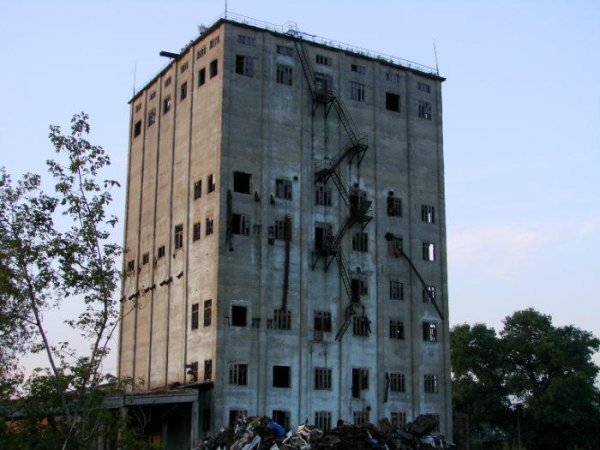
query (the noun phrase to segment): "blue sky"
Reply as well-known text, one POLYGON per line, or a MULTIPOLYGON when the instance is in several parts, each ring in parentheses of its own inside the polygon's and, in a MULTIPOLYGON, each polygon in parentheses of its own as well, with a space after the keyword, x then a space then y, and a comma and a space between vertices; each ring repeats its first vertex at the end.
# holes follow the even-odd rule
MULTIPOLYGON (((443 86, 450 313, 451 324, 483 322, 500 329, 502 319, 516 310, 531 306, 552 316, 556 325, 572 324, 600 335, 600 264, 598 258, 600 238, 600 3, 596 1, 371 1, 306 1, 298 2, 229 0, 228 10, 276 24, 294 21, 302 31, 434 66, 433 45, 436 41, 440 73, 448 79, 443 86)), ((72 113, 84 110, 91 116, 94 140, 108 150, 113 158, 112 177, 125 180, 128 127, 128 102, 133 90, 135 72, 138 88, 167 62, 157 54, 161 50, 177 51, 197 36, 197 25, 210 24, 224 12, 224 1, 44 1, 12 2, 0 0, 0 54, 4 61, 0 76, 4 108, 0 108, 0 161, 14 176, 25 171, 45 172, 44 161, 53 155, 47 137, 49 123, 67 126, 72 113)), ((124 208, 124 189, 118 197, 114 210, 122 216, 124 208)), ((114 372, 116 364, 110 359, 104 368, 114 372)), ((52 322, 65 313, 49 315, 52 322)))

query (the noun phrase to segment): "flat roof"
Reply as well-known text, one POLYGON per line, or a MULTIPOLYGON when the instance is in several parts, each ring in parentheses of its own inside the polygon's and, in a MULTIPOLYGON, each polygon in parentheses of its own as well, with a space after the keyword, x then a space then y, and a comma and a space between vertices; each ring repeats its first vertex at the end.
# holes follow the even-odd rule
POLYGON ((188 50, 222 25, 226 23, 261 32, 266 31, 276 36, 287 39, 298 39, 309 44, 330 50, 341 52, 353 56, 380 63, 387 66, 408 71, 443 82, 445 78, 440 76, 438 69, 411 61, 346 44, 331 39, 327 39, 298 30, 296 24, 290 23, 281 26, 243 16, 235 13, 227 12, 208 27, 195 39, 182 48, 178 55, 163 67, 160 71, 141 87, 129 101, 131 103, 146 89, 165 73, 169 70, 172 65, 179 61, 188 50))

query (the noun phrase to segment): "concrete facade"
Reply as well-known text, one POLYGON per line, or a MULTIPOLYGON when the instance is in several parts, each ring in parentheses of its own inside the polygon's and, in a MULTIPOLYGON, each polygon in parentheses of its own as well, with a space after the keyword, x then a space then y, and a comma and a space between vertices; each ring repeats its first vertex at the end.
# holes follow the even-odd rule
POLYGON ((145 389, 161 389, 179 383, 213 382, 211 410, 201 415, 212 430, 228 422, 235 411, 272 416, 292 424, 329 420, 376 421, 382 417, 409 421, 421 413, 440 414, 442 432, 451 437, 451 409, 441 87, 442 79, 436 73, 324 45, 282 32, 223 18, 197 38, 132 99, 125 235, 126 252, 118 374, 140 379, 145 389), (342 230, 349 210, 335 181, 340 179, 348 192, 357 187, 371 203, 368 220, 342 230), (339 108, 368 139, 367 151, 337 158, 349 139, 339 108), (329 77, 334 89, 323 102, 315 101, 309 80, 316 72, 321 79, 329 77), (322 252, 320 229, 341 237, 334 252, 322 252), (335 336, 352 310, 369 321, 352 323, 339 340, 335 336), (315 175, 323 163, 337 171, 322 179, 315 175), (419 276, 435 290, 435 305, 425 293, 419 276), (401 253, 390 249, 391 239, 401 239, 401 253), (340 264, 349 275, 350 283, 345 287, 340 264), (370 322, 370 333, 360 324, 370 322))

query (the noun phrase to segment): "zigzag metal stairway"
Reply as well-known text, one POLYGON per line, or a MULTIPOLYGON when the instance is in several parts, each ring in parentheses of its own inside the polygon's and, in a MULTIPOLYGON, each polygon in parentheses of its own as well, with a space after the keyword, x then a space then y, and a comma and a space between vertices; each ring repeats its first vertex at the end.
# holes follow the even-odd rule
POLYGON ((340 169, 341 163, 347 159, 349 165, 354 162, 359 167, 368 148, 367 136, 361 133, 342 102, 326 81, 316 76, 303 43, 301 32, 292 29, 288 31, 288 35, 292 37, 312 99, 312 114, 314 115, 320 104, 324 106, 326 118, 333 106, 349 140, 332 159, 326 158, 315 166, 315 182, 326 184, 330 179, 334 183, 342 200, 349 209, 349 214, 339 229, 336 235, 328 234, 325 238, 321 247, 313 252, 312 269, 314 270, 319 260, 324 258, 324 267, 326 271, 334 258, 338 264, 340 278, 350 301, 345 310, 345 321, 336 335, 335 340, 341 340, 347 330, 357 314, 357 309, 362 312, 359 320, 363 321, 370 333, 369 320, 365 315, 365 308, 360 302, 360 296, 354 292, 347 262, 343 258, 340 246, 345 233, 359 224, 362 231, 372 219, 371 210, 372 203, 358 188, 358 183, 351 187, 342 176, 340 169))

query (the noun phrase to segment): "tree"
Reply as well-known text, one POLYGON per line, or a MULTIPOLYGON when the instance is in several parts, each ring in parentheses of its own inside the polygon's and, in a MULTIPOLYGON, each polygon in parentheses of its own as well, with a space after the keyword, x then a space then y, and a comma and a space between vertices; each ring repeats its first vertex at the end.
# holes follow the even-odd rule
POLYGON ((119 184, 112 180, 99 181, 103 170, 111 163, 102 147, 91 144, 87 139, 90 129, 87 114, 81 113, 72 118, 70 135, 64 135, 59 126, 51 126, 49 137, 58 155, 58 160, 49 160, 47 164, 54 181, 54 191, 49 193, 43 189, 40 175, 26 174, 15 184, 4 169, 0 170, 0 298, 2 305, 0 327, 0 345, 4 350, 2 356, 13 363, 16 356, 26 351, 43 352, 47 358, 49 369, 34 373, 26 386, 26 398, 38 407, 39 415, 33 418, 37 425, 42 416, 57 415, 62 419, 46 429, 54 432, 53 438, 63 448, 81 448, 94 439, 98 430, 98 417, 102 416, 100 400, 96 389, 103 380, 99 367, 108 350, 108 344, 117 324, 118 304, 114 297, 120 274, 117 264, 122 248, 110 240, 110 233, 117 221, 116 217, 107 215, 107 208, 112 201, 111 190, 119 184), (54 341, 44 321, 44 312, 80 301, 84 309, 76 318, 65 322, 90 343, 89 353, 80 356, 67 342, 54 341))
POLYGON ((597 426, 600 421, 599 391, 594 384, 599 368, 592 362, 592 355, 600 348, 600 341, 590 333, 571 326, 555 327, 550 317, 531 309, 516 312, 504 320, 504 327, 498 336, 494 330, 481 324, 455 326, 451 333, 452 366, 455 410, 469 413, 474 432, 481 435, 491 431, 500 431, 516 440, 516 425, 518 421, 524 446, 529 450, 541 449, 600 448, 600 433, 597 426))

